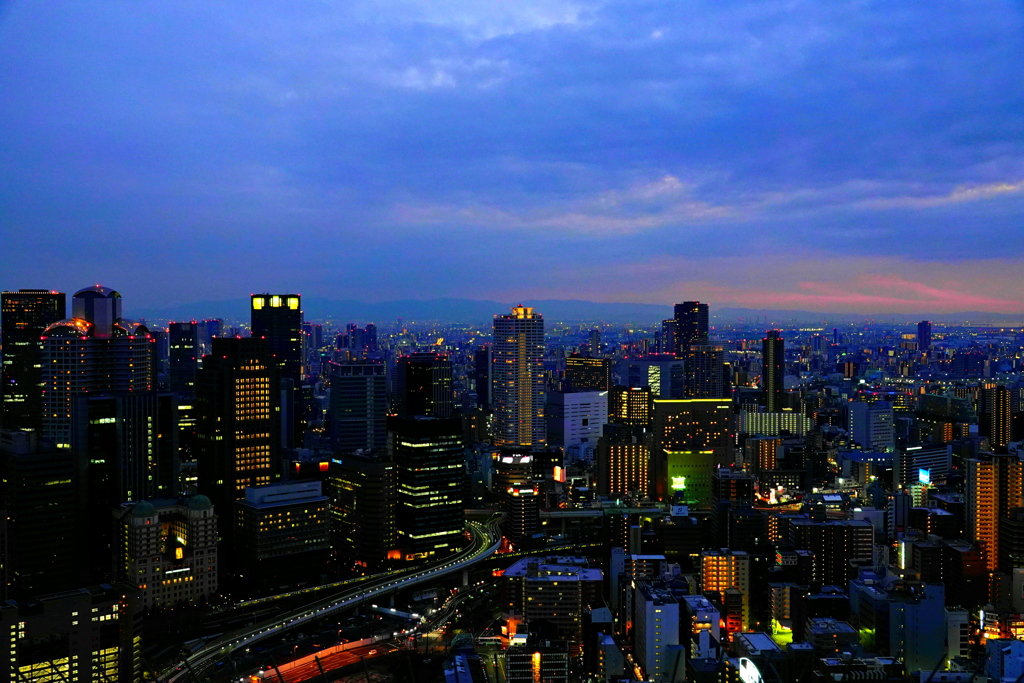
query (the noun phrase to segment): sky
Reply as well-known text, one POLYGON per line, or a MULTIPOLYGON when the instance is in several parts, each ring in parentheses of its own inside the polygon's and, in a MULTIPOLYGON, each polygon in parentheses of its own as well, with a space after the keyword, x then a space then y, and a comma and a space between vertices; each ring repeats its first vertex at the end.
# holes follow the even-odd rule
POLYGON ((119 289, 129 307, 234 299, 265 290, 368 301, 457 297, 507 301, 546 298, 655 303, 695 300, 726 306, 865 313, 1024 312, 1024 1, 796 0, 502 0, 62 1, 0 0, 0 288, 44 287, 71 292, 96 282, 119 289))

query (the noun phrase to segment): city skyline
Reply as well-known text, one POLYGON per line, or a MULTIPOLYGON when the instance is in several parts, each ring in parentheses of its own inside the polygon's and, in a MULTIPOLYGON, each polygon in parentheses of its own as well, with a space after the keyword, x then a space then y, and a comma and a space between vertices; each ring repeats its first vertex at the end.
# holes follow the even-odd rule
POLYGON ((130 292, 138 307, 154 306, 170 290, 182 301, 227 300, 266 290, 362 300, 470 296, 508 302, 553 298, 672 304, 689 298, 729 306, 865 313, 1023 312, 1024 116, 1018 88, 1024 68, 1021 8, 986 1, 937 11, 904 2, 879 8, 836 2, 823 7, 769 3, 618 4, 583 1, 504 4, 406 1, 385 9, 363 1, 340 5, 155 3, 145 11, 107 1, 45 7, 13 2, 0 9, 0 63, 12 65, 0 79, 0 124, 7 133, 0 149, 0 213, 5 289, 39 286, 74 292, 84 282, 106 282, 130 292))

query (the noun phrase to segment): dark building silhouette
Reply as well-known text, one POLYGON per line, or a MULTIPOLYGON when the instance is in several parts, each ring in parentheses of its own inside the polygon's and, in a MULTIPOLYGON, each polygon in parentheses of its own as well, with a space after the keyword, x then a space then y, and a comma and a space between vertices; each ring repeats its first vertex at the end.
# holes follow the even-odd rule
POLYGON ((677 353, 695 345, 707 345, 709 341, 709 309, 708 304, 694 301, 688 301, 680 304, 676 304, 674 308, 675 331, 675 349, 677 353))
POLYGON ((932 334, 930 321, 922 321, 918 323, 917 330, 917 339, 918 349, 921 351, 930 351, 932 334))
POLYGON ((40 431, 42 427, 42 393, 39 376, 42 353, 40 338, 49 325, 65 318, 66 312, 65 293, 47 290, 22 289, 16 292, 7 290, 0 295, 0 332, 3 344, 0 360, 0 396, 2 403, 0 426, 6 429, 32 429, 40 431))
POLYGON ((286 399, 281 401, 282 419, 282 443, 287 447, 301 445, 305 426, 305 410, 302 404, 302 389, 305 372, 303 346, 301 297, 297 294, 272 295, 268 294, 251 295, 251 331, 254 338, 266 339, 267 348, 280 372, 280 388, 286 399))
POLYGON ((490 378, 492 358, 491 345, 485 345, 474 350, 473 361, 473 370, 474 384, 477 397, 477 405, 486 410, 491 410, 491 382, 490 378))
POLYGON ((342 570, 357 567, 374 571, 384 566, 389 559, 396 560, 401 557, 396 538, 396 476, 394 462, 386 458, 378 459, 363 455, 344 455, 333 459, 328 465, 326 492, 330 500, 330 525, 332 554, 336 566, 342 570))
POLYGON ((41 594, 70 590, 86 583, 83 572, 80 517, 76 512, 75 459, 71 449, 56 449, 52 442, 40 441, 37 431, 5 430, 0 432, 0 506, 6 513, 0 525, 6 538, 6 546, 0 573, 0 598, 22 600, 41 594))
POLYGON ((441 418, 414 416, 390 418, 388 422, 389 454, 394 463, 397 488, 396 531, 399 545, 407 559, 424 557, 451 552, 459 547, 464 525, 464 498, 465 480, 461 420, 457 418, 441 418))
POLYGON ((387 439, 386 429, 387 387, 384 364, 378 361, 353 361, 332 362, 330 377, 331 387, 329 417, 331 442, 334 449, 343 453, 365 450, 372 451, 385 448, 387 439))
POLYGON ((396 364, 395 401, 396 412, 400 417, 421 416, 440 418, 450 418, 453 414, 452 364, 448 356, 436 353, 415 353, 399 357, 396 364))
POLYGON ((168 372, 169 378, 168 387, 171 392, 183 397, 190 397, 194 395, 194 389, 200 350, 200 344, 199 323, 193 322, 172 322, 168 324, 169 362, 168 372))
POLYGON ((684 394, 686 398, 696 399, 707 398, 722 398, 728 395, 725 372, 724 353, 723 346, 706 345, 692 345, 677 352, 685 363, 685 383, 684 394))
POLYGON ((780 412, 783 407, 784 378, 785 370, 784 341, 779 330, 769 330, 762 342, 762 383, 764 395, 764 403, 768 412, 780 412))

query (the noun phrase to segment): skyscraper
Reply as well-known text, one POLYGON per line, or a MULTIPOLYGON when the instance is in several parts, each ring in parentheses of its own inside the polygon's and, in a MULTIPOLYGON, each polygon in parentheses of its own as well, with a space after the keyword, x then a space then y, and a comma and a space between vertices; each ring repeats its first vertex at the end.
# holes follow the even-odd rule
POLYGON ((492 372, 492 396, 494 412, 494 440, 496 445, 515 446, 541 446, 545 445, 546 427, 544 415, 545 385, 543 374, 544 334, 543 317, 532 308, 520 305, 513 308, 511 314, 495 316, 493 326, 494 338, 492 372))
POLYGON ((3 341, 2 356, 0 360, 0 396, 3 402, 0 414, 0 426, 7 429, 42 429, 42 412, 41 405, 42 391, 40 383, 41 348, 40 339, 46 327, 64 318, 66 314, 65 294, 48 290, 22 289, 16 292, 10 291, 0 293, 0 331, 3 341))
POLYGON ((198 464, 198 490, 212 500, 218 510, 219 526, 223 532, 231 527, 233 503, 245 496, 245 487, 272 483, 280 477, 277 462, 279 451, 279 371, 263 338, 213 338, 211 355, 205 358, 196 383, 196 457, 198 464))
POLYGON ((438 418, 450 418, 453 413, 452 363, 448 356, 436 353, 414 353, 407 356, 402 356, 397 359, 396 369, 395 406, 398 415, 402 417, 415 416, 426 416, 438 418))
POLYGON ((785 368, 784 355, 784 341, 779 330, 768 330, 762 344, 762 381, 765 405, 768 412, 778 412, 782 410, 783 381, 785 368))
POLYGON ((148 391, 153 388, 154 372, 153 340, 144 326, 130 326, 121 319, 121 295, 116 291, 97 285, 77 291, 72 300, 72 318, 59 321, 48 326, 42 335, 43 436, 54 441, 58 448, 69 448, 71 444, 72 408, 75 397, 84 394, 148 391))
POLYGON ((384 364, 378 361, 354 361, 330 362, 330 376, 331 386, 329 414, 331 443, 334 449, 342 453, 363 450, 373 451, 384 448, 386 444, 387 385, 384 364))
POLYGON ((677 355, 683 359, 685 364, 685 382, 684 393, 686 398, 718 398, 729 397, 725 381, 724 349, 720 346, 703 344, 701 345, 691 345, 687 348, 679 350, 677 355))
POLYGON ((610 359, 585 357, 575 354, 566 358, 566 368, 564 386, 566 391, 608 391, 611 386, 611 367, 612 363, 610 359))
POLYGON ((674 312, 675 352, 678 353, 694 345, 706 345, 709 341, 709 311, 708 304, 695 301, 689 301, 674 305, 674 312))
POLYGON ((251 328, 253 337, 266 339, 267 348, 280 370, 281 389, 289 399, 281 407, 284 414, 284 441, 289 446, 301 444, 305 425, 305 411, 301 405, 302 384, 305 373, 304 366, 301 300, 299 294, 272 295, 268 294, 253 294, 251 298, 251 328))
POLYGON ((921 351, 926 351, 930 350, 931 342, 931 322, 926 320, 918 323, 917 330, 917 337, 918 349, 921 351))
POLYGON ((417 416, 390 418, 388 423, 389 455, 394 459, 397 484, 396 524, 399 545, 407 558, 424 557, 450 552, 459 547, 464 525, 464 465, 461 420, 417 416))
POLYGON ((967 538, 976 542, 982 547, 987 569, 993 571, 997 570, 1000 552, 999 533, 1001 519, 1009 517, 1013 509, 1021 506, 1024 486, 1024 464, 1016 456, 983 454, 982 457, 965 460, 966 476, 966 491, 967 538))
POLYGON ((200 332, 198 322, 172 322, 168 324, 169 347, 169 390, 182 397, 191 397, 194 393, 194 388, 200 350, 200 332))
POLYGON ((654 496, 663 500, 675 496, 701 507, 710 507, 712 496, 712 477, 715 466, 731 464, 733 458, 732 437, 734 433, 734 420, 731 403, 721 399, 688 399, 684 400, 654 400, 654 447, 655 469, 654 496))

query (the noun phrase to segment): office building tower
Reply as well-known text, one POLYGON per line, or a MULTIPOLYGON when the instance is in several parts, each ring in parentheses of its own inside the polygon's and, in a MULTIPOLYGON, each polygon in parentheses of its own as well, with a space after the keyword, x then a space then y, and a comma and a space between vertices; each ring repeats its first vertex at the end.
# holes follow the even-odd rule
POLYGON ((301 298, 296 294, 279 295, 255 294, 251 296, 251 327, 252 337, 266 339, 267 348, 279 370, 279 382, 282 399, 280 403, 282 426, 281 430, 282 446, 287 447, 296 447, 302 444, 306 423, 302 388, 306 375, 303 346, 301 298))
POLYGON ((199 333, 199 351, 197 355, 201 358, 206 355, 212 353, 212 339, 215 337, 223 336, 223 320, 218 318, 213 319, 204 319, 198 323, 199 333))
POLYGON ((965 509, 967 525, 966 532, 968 540, 976 542, 983 550, 987 571, 997 571, 1000 553, 999 532, 1001 519, 1009 517, 1013 509, 1022 506, 1022 490, 1024 486, 1024 463, 1013 455, 998 455, 984 454, 977 458, 970 458, 965 461, 966 477, 965 509))
POLYGON ((685 397, 686 374, 684 361, 666 354, 654 354, 639 358, 624 359, 617 362, 615 369, 617 384, 629 387, 649 387, 654 397, 666 399, 680 399, 685 397))
POLYGON ((677 354, 678 350, 676 345, 677 341, 677 336, 676 331, 677 327, 677 323, 675 319, 662 320, 662 326, 660 334, 660 342, 657 349, 659 353, 677 354))
POLYGON ((598 493, 605 495, 620 496, 633 495, 641 499, 650 497, 650 474, 649 470, 650 448, 645 442, 619 441, 607 438, 603 438, 599 440, 595 458, 597 462, 597 483, 598 493))
POLYGON ((246 487, 267 485, 279 479, 279 369, 262 338, 225 337, 212 340, 213 353, 205 358, 196 380, 196 458, 198 465, 198 491, 211 499, 219 514, 219 524, 222 535, 232 528, 230 510, 234 510, 234 501, 244 498, 246 487))
POLYGON ((423 416, 447 419, 453 415, 453 401, 452 364, 447 355, 435 353, 414 353, 397 359, 395 389, 395 408, 399 417, 423 416))
POLYGON ((785 363, 784 341, 779 330, 769 330, 762 342, 762 383, 764 398, 764 402, 767 412, 782 412, 782 396, 784 389, 785 363))
POLYGON ((671 591, 658 582, 638 581, 634 594, 635 601, 633 626, 634 630, 634 654, 645 675, 643 680, 659 682, 674 679, 671 675, 669 647, 680 644, 680 604, 671 591))
POLYGON ((118 584, 84 588, 46 595, 26 602, 7 602, 0 605, 0 629, 9 634, 5 655, 0 658, 0 679, 12 682, 109 683, 134 683, 141 680, 141 610, 136 609, 133 594, 128 586, 118 584))
POLYGON ((373 451, 385 448, 387 440, 386 418, 387 404, 387 384, 384 364, 378 361, 362 360, 331 362, 330 379, 331 383, 329 417, 331 442, 334 449, 345 454, 359 450, 373 451))
POLYGON ((490 344, 474 349, 473 358, 473 371, 474 387, 477 397, 477 405, 486 410, 490 410, 492 402, 491 368, 492 362, 492 348, 490 344))
POLYGON ((674 313, 676 340, 676 353, 680 352, 692 346, 707 345, 709 341, 709 311, 708 304, 694 301, 689 301, 679 304, 675 304, 674 313))
POLYGON ((703 591, 716 593, 725 609, 724 619, 726 628, 729 633, 736 633, 747 629, 750 623, 751 569, 751 556, 745 551, 723 549, 721 550, 706 550, 701 552, 701 586, 703 591))
POLYGON ((235 503, 233 566, 234 579, 238 588, 246 592, 265 593, 283 586, 294 586, 312 582, 322 582, 330 553, 328 498, 322 494, 321 483, 317 481, 302 481, 247 487, 244 498, 235 503))
POLYGON ((979 393, 979 430, 983 436, 987 436, 990 449, 996 453, 1006 453, 1011 439, 1011 429, 1013 413, 1012 406, 1014 402, 1011 390, 1002 385, 989 384, 982 387, 979 393))
POLYGON ((48 326, 65 318, 66 312, 65 293, 47 290, 22 289, 16 292, 7 290, 0 295, 0 335, 3 343, 0 358, 0 396, 2 403, 0 414, 0 426, 6 429, 33 429, 40 432, 42 426, 42 389, 40 379, 42 356, 41 337, 48 326))
POLYGON ((952 448, 949 444, 938 443, 913 446, 902 446, 896 450, 893 473, 894 477, 894 486, 901 488, 920 482, 930 484, 945 484, 952 465, 952 448))
POLYGON ((685 349, 681 349, 677 355, 685 362, 684 397, 689 398, 728 398, 731 392, 731 383, 727 383, 725 375, 724 351, 721 346, 703 345, 691 345, 685 349))
POLYGON ((655 470, 654 495, 662 501, 675 496, 700 507, 710 507, 712 496, 712 478, 714 467, 732 464, 734 427, 731 403, 720 399, 685 399, 681 400, 654 400, 654 450, 655 470))
POLYGON ((849 582, 850 610, 850 624, 861 633, 860 647, 883 656, 897 656, 903 660, 908 671, 933 670, 946 656, 945 591, 943 585, 910 581, 886 582, 884 575, 871 571, 865 571, 857 578, 849 582))
POLYGON ((328 464, 326 491, 330 501, 330 525, 333 560, 339 569, 348 570, 357 568, 372 572, 382 569, 388 560, 397 560, 402 556, 397 544, 396 525, 397 494, 396 489, 396 468, 393 460, 362 455, 344 455, 333 459, 328 464))
POLYGON ((148 391, 153 388, 154 376, 152 341, 147 329, 141 325, 133 327, 121 320, 121 295, 116 291, 98 285, 77 291, 72 300, 72 318, 53 323, 45 329, 42 338, 43 436, 55 442, 58 448, 71 447, 72 407, 75 397, 85 394, 148 391))
POLYGON ((527 624, 543 621, 555 627, 558 636, 579 644, 582 634, 583 611, 588 607, 596 605, 602 601, 603 575, 601 569, 589 566, 582 557, 530 557, 519 560, 503 571, 500 586, 500 598, 503 610, 522 616, 527 624))
POLYGON ((144 610, 156 607, 175 607, 182 604, 201 605, 218 592, 218 564, 217 519, 210 499, 198 493, 189 497, 123 503, 114 513, 117 526, 119 543, 115 544, 117 579, 133 586, 137 606, 144 610))
POLYGON ((595 357, 599 357, 601 353, 601 331, 598 329, 594 329, 589 332, 588 345, 591 356, 595 357))
POLYGON ((543 368, 544 344, 544 325, 542 316, 532 308, 521 306, 513 307, 511 314, 495 316, 493 326, 494 341, 492 371, 492 395, 494 415, 493 434, 497 446, 544 446, 546 441, 546 425, 544 417, 545 382, 543 368))
POLYGON ((857 575, 859 567, 871 565, 874 559, 874 528, 869 521, 861 520, 849 520, 818 522, 807 519, 796 519, 789 522, 788 539, 796 550, 810 550, 814 555, 815 580, 825 585, 846 585, 847 581, 857 575))
POLYGON ((546 414, 548 444, 553 447, 569 448, 583 446, 592 451, 601 435, 603 426, 608 420, 608 391, 591 391, 565 392, 556 391, 547 393, 546 414))
POLYGON ((848 430, 854 441, 864 449, 882 452, 892 452, 894 448, 894 412, 892 404, 886 401, 878 401, 874 403, 856 401, 848 404, 848 430))
POLYGON ((168 372, 169 378, 168 387, 171 392, 184 397, 191 397, 194 393, 195 378, 198 371, 200 346, 199 337, 199 323, 193 322, 172 322, 168 324, 169 362, 168 372))
POLYGON ((407 559, 425 558, 454 551, 460 547, 464 524, 465 479, 461 419, 455 418, 415 417, 391 417, 388 422, 388 454, 394 462, 397 487, 396 527, 399 545, 407 559))
POLYGON ((85 393, 74 398, 72 414, 72 449, 76 457, 76 479, 79 487, 80 515, 89 530, 90 539, 79 562, 86 564, 90 573, 89 583, 110 582, 112 574, 111 561, 115 537, 111 523, 111 511, 122 503, 150 498, 163 498, 177 495, 179 482, 177 402, 173 394, 144 391, 93 395, 85 393))
POLYGON ((502 525, 503 535, 516 545, 528 543, 539 530, 539 515, 541 495, 533 480, 534 456, 529 453, 519 453, 509 450, 496 452, 493 464, 493 478, 492 491, 499 498, 501 509, 506 515, 502 525))
POLYGON ((76 512, 75 457, 69 449, 56 449, 52 442, 41 441, 38 433, 30 430, 2 430, 0 434, 0 508, 6 512, 0 527, 5 538, 0 566, 0 598, 23 600, 42 594, 70 590, 86 583, 81 556, 79 516, 76 512))
POLYGON ((503 654, 506 683, 568 683, 570 670, 572 663, 567 641, 542 641, 538 638, 533 638, 524 645, 517 644, 509 647, 503 654))
POLYGON ((650 387, 637 387, 615 386, 609 393, 609 422, 614 424, 632 427, 649 427, 653 418, 653 394, 650 387))
POLYGON ((566 366, 565 379, 563 385, 566 391, 608 391, 611 386, 611 377, 612 361, 608 359, 587 357, 574 354, 566 358, 566 366))
POLYGON ((922 321, 918 323, 917 330, 917 339, 918 349, 923 352, 929 351, 931 347, 931 337, 932 339, 931 325, 930 321, 922 321))

